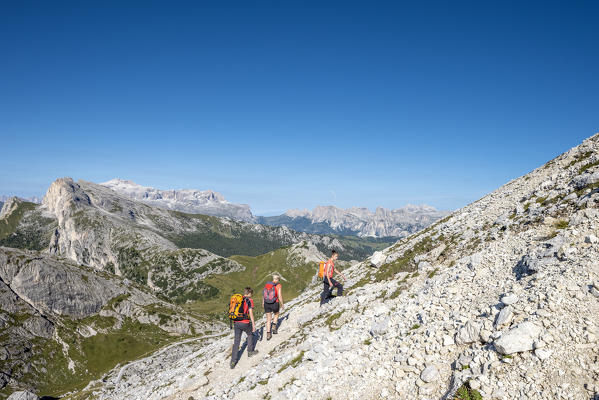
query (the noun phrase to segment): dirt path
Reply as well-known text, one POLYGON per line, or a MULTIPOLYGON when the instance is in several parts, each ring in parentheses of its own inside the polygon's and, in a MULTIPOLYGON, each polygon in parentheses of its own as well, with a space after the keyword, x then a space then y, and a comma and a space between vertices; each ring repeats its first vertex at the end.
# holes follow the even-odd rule
MULTIPOLYGON (((244 350, 235 368, 232 371, 229 366, 231 347, 228 347, 228 353, 224 359, 220 358, 211 366, 212 370, 207 376, 208 382, 201 385, 193 385, 167 398, 167 400, 188 400, 190 396, 196 399, 203 399, 211 390, 233 385, 239 381, 241 377, 249 371, 257 366, 268 357, 270 352, 297 332, 298 327, 297 320, 300 313, 310 312, 318 307, 318 302, 306 304, 297 310, 291 310, 287 312, 280 317, 280 324, 277 336, 273 335, 271 340, 267 342, 265 330, 263 340, 257 340, 256 349, 259 353, 251 358, 247 357, 247 350, 244 345, 244 350)), ((233 398, 246 400, 255 399, 261 399, 264 395, 257 387, 251 392, 240 392, 233 398)), ((232 345, 233 340, 232 335, 229 335, 232 345)))

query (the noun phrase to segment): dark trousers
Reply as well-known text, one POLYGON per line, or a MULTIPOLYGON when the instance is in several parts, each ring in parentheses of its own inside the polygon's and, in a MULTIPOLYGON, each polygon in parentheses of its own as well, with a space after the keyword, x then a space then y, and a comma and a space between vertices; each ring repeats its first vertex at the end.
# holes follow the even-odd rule
POLYGON ((321 305, 325 303, 327 299, 331 298, 333 289, 336 287, 337 289, 337 296, 342 296, 343 292, 343 285, 335 280, 331 278, 330 280, 332 284, 332 286, 329 285, 327 277, 323 278, 323 291, 321 294, 321 305))
POLYGON ((239 346, 241 341, 242 333, 245 332, 247 336, 247 348, 248 352, 254 351, 255 346, 255 342, 251 327, 251 323, 234 322, 234 334, 235 336, 232 351, 232 355, 231 359, 235 364, 238 360, 238 356, 239 346))

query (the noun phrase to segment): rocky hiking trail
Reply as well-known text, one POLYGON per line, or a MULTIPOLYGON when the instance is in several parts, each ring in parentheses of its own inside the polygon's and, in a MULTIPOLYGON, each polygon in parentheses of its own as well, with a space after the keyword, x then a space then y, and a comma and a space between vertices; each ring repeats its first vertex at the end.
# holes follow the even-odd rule
MULTIPOLYGON (((296 331, 298 327, 297 313, 286 311, 279 319, 279 327, 278 334, 272 336, 271 340, 267 341, 265 327, 260 327, 256 332, 256 349, 260 352, 251 358, 247 356, 247 342, 242 342, 240 346, 241 357, 233 370, 229 365, 233 340, 233 334, 226 335, 231 344, 223 357, 219 356, 217 361, 212 370, 206 371, 203 379, 192 383, 189 387, 183 388, 176 394, 165 399, 170 400, 187 400, 191 397, 195 399, 205 398, 211 391, 223 387, 223 383, 230 384, 237 382, 250 371, 260 371, 260 364, 270 357, 269 355, 276 350, 278 346, 287 341, 296 331)), ((256 387, 250 392, 240 392, 230 399, 263 399, 268 392, 261 384, 261 388, 256 387)), ((311 303, 306 306, 308 311, 317 308, 319 303, 311 303)), ((268 380, 268 372, 263 378, 268 380)))
POLYGON ((321 285, 315 282, 287 305, 287 318, 272 341, 258 342, 259 355, 248 359, 245 353, 234 371, 229 368, 232 335, 199 346, 183 345, 163 354, 150 365, 138 364, 118 388, 107 384, 92 389, 94 398, 127 399, 227 400, 232 399, 423 399, 543 400, 547 399, 598 400, 599 392, 599 134, 526 175, 511 182, 435 224, 346 269, 348 292, 321 307, 317 306, 321 285))

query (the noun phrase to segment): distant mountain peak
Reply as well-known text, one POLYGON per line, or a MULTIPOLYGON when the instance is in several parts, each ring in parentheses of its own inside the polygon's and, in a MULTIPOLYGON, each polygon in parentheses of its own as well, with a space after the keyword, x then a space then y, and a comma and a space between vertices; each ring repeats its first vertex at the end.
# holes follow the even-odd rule
POLYGON ((195 214, 203 214, 224 217, 228 217, 239 220, 252 222, 255 219, 251 212, 249 205, 245 204, 239 204, 228 202, 221 193, 210 190, 184 189, 174 189, 162 190, 151 187, 142 186, 132 181, 118 178, 115 178, 101 184, 101 185, 109 188, 122 195, 145 203, 153 206, 195 214))
MULTIPOLYGON (((413 205, 409 204, 401 208, 395 209, 386 209, 380 206, 376 208, 374 212, 364 207, 353 207, 345 209, 334 206, 317 206, 311 211, 304 209, 290 209, 278 220, 288 218, 283 223, 291 228, 302 230, 301 226, 305 226, 307 221, 311 224, 310 229, 317 229, 312 232, 329 234, 335 232, 342 234, 353 234, 359 236, 386 237, 391 236, 402 237, 424 228, 439 219, 449 214, 449 211, 441 211, 429 205, 413 205)), ((268 224, 269 217, 264 219, 268 224)))

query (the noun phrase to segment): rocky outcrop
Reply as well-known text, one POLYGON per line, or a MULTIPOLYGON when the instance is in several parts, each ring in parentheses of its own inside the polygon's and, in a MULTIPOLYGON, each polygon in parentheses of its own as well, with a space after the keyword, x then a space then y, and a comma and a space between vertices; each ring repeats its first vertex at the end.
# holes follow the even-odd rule
MULTIPOLYGON (((159 299, 140 287, 136 287, 126 280, 38 252, 26 251, 0 247, 0 340, 0 397, 12 388, 23 387, 34 389, 42 382, 47 382, 48 369, 52 368, 61 374, 80 373, 88 368, 85 364, 71 360, 69 355, 80 353, 79 357, 85 361, 87 348, 76 344, 91 336, 105 335, 105 340, 97 342, 96 346, 110 346, 110 338, 126 324, 135 326, 142 335, 145 328, 155 336, 188 335, 198 332, 222 328, 221 323, 208 324, 191 317, 181 309, 159 299), (66 357, 70 364, 59 364, 66 357)), ((94 347, 90 351, 100 350, 94 347)))
POLYGON ((0 219, 8 218, 11 215, 17 210, 19 205, 23 201, 15 197, 10 197, 3 203, 1 208, 0 209, 0 219))
POLYGON ((222 194, 210 190, 202 191, 193 189, 167 190, 161 190, 150 187, 145 187, 128 180, 117 179, 113 179, 101 184, 116 192, 130 198, 152 206, 195 214, 202 214, 230 218, 254 223, 255 219, 250 210, 249 205, 232 203, 227 201, 222 194))
POLYGON ((345 270, 350 295, 336 298, 321 307, 318 303, 320 286, 316 284, 294 300, 286 303, 287 313, 275 339, 258 342, 259 355, 247 359, 244 355, 235 370, 228 369, 231 336, 198 349, 179 348, 177 359, 165 359, 160 356, 115 383, 116 372, 109 374, 105 383, 95 385, 96 394, 113 399, 140 398, 188 399, 305 398, 368 398, 452 399, 459 388, 461 393, 476 391, 485 399, 546 398, 595 399, 599 393, 598 323, 599 307, 599 246, 587 237, 599 235, 599 188, 592 177, 599 168, 599 134, 523 177, 517 179, 426 229, 383 250, 385 261, 377 268, 370 268, 371 259, 345 270), (322 376, 336 377, 322 386, 322 376), (165 362, 159 371, 151 367, 165 362), (206 371, 199 380, 196 371, 206 371))
POLYGON ((34 256, 22 257, 25 253, 0 248, 0 279, 5 284, 19 297, 42 315, 62 315, 77 318, 82 318, 97 313, 111 299, 126 292, 125 288, 106 278, 93 274, 73 271, 73 267, 46 256, 34 256))

